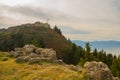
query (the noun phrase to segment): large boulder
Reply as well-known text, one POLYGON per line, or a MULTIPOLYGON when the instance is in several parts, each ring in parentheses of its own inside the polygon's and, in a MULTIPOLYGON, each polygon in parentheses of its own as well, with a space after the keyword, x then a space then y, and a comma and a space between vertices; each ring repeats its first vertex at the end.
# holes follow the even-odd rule
POLYGON ((98 62, 94 61, 92 62, 86 62, 84 65, 84 67, 85 73, 88 78, 87 80, 91 79, 94 80, 113 80, 113 77, 111 72, 107 65, 102 62, 98 62))
POLYGON ((52 49, 42 49, 41 54, 41 60, 46 61, 56 61, 57 59, 56 55, 56 51, 52 49))
POLYGON ((22 63, 26 62, 30 59, 29 56, 21 56, 15 59, 17 60, 14 60, 18 63, 22 63))
POLYGON ((24 49, 24 54, 27 55, 34 52, 36 48, 34 45, 26 45, 22 48, 24 49))

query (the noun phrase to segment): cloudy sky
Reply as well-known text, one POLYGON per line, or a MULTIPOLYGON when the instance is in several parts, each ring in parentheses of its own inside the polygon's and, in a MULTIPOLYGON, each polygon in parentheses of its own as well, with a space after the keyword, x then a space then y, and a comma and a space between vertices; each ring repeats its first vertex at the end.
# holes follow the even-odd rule
POLYGON ((50 20, 49 22, 53 28, 54 25, 56 25, 61 29, 63 33, 67 38, 81 40, 89 41, 98 40, 115 40, 120 41, 120 0, 0 0, 0 28, 6 28, 10 26, 27 23, 38 21, 46 22, 47 18, 51 19, 50 20))

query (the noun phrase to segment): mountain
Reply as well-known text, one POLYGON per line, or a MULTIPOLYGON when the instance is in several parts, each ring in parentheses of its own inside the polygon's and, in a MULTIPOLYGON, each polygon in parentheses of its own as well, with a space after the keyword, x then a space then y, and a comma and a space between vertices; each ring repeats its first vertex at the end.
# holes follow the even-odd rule
POLYGON ((15 47, 22 47, 26 44, 31 44, 31 43, 35 45, 35 44, 39 44, 38 46, 44 47, 47 48, 52 48, 57 51, 58 54, 57 55, 58 58, 61 58, 62 57, 61 53, 62 55, 64 48, 70 46, 70 44, 63 35, 60 34, 54 30, 55 29, 50 28, 50 25, 46 23, 38 22, 34 22, 36 23, 32 23, 24 24, 16 26, 10 27, 7 29, 0 29, 0 51, 7 51, 14 50, 15 47))
MULTIPOLYGON (((90 42, 92 50, 96 48, 99 50, 104 50, 108 53, 110 53, 118 55, 120 54, 120 42, 118 41, 94 41, 90 42)), ((77 40, 73 40, 71 41, 75 43, 79 46, 85 47, 85 43, 87 43, 85 41, 77 40)))

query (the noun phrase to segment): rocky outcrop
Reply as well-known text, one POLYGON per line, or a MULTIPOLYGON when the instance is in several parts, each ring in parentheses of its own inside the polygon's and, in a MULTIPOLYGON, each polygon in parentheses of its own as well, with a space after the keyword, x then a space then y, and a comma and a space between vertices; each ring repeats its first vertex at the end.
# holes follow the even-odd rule
POLYGON ((95 61, 91 62, 86 62, 84 65, 84 69, 85 73, 88 78, 87 80, 91 79, 94 80, 120 80, 118 78, 114 78, 110 70, 107 65, 102 62, 98 62, 95 61))
POLYGON ((51 62, 55 62, 59 64, 59 63, 63 63, 62 62, 61 60, 57 60, 56 53, 56 51, 52 49, 42 48, 35 47, 34 45, 26 45, 22 48, 15 48, 15 51, 12 51, 8 54, 12 57, 15 57, 16 58, 16 62, 23 62, 36 63, 42 61, 51 62))

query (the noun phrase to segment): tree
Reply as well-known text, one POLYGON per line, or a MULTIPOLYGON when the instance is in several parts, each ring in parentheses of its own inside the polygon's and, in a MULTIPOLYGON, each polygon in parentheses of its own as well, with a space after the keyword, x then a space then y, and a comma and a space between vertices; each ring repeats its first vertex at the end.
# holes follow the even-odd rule
POLYGON ((89 52, 90 54, 91 49, 90 44, 91 43, 87 42, 85 47, 87 52, 89 52))
POLYGON ((115 76, 120 77, 120 60, 118 59, 114 59, 112 62, 111 70, 114 76, 117 77, 115 76))
POLYGON ((41 39, 31 39, 33 40, 29 43, 32 44, 38 47, 44 48, 45 46, 43 38, 39 38, 41 39))
POLYGON ((85 54, 84 52, 86 61, 92 61, 93 57, 91 53, 91 49, 90 44, 91 43, 87 42, 85 48, 85 54))
POLYGON ((61 35, 62 35, 62 33, 60 29, 55 25, 54 30, 61 35))
POLYGON ((96 57, 97 57, 98 52, 96 48, 95 48, 93 52, 93 56, 96 57))
POLYGON ((76 65, 80 62, 80 58, 83 57, 83 52, 82 54, 83 50, 81 46, 78 46, 74 54, 74 60, 75 58, 74 63, 76 65))
POLYGON ((106 60, 106 64, 110 67, 112 64, 113 58, 112 54, 107 54, 106 60))

